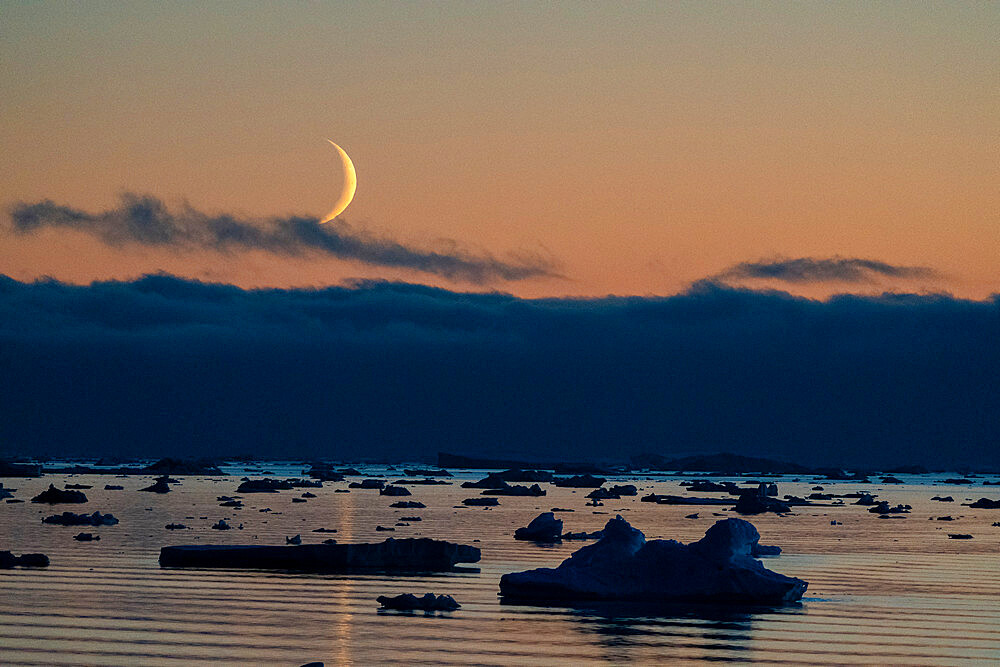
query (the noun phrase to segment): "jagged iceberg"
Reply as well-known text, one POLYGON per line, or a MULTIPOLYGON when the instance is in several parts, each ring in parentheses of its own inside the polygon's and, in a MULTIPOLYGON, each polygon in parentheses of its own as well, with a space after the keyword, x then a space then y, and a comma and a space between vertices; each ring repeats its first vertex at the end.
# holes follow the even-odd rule
POLYGON ((503 575, 500 582, 500 593, 505 599, 542 601, 581 600, 618 600, 664 602, 688 601, 742 603, 780 603, 798 601, 808 586, 807 582, 770 571, 751 556, 751 550, 761 536, 750 522, 735 518, 722 520, 713 525, 700 541, 685 544, 672 540, 646 540, 644 535, 619 515, 605 525, 603 538, 595 544, 582 547, 556 568, 542 568, 503 575))

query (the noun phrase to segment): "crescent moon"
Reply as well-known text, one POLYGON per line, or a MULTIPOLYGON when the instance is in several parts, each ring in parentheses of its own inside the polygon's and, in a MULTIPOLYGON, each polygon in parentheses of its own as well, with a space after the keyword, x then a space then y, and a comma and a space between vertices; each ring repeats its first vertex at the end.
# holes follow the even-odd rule
POLYGON ((343 186, 339 198, 330 212, 321 220, 321 224, 331 221, 339 215, 349 206, 353 199, 357 188, 357 180, 356 171, 353 163, 348 155, 341 147, 331 140, 328 139, 329 143, 336 149, 341 160, 345 176, 343 186))

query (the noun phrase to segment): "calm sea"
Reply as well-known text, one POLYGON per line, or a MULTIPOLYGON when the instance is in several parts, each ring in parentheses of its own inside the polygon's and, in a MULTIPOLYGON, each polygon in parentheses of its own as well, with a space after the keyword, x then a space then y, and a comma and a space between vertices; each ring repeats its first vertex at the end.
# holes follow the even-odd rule
MULTIPOLYGON (((941 476, 904 476, 905 484, 822 483, 828 492, 871 491, 888 500, 914 506, 905 519, 881 519, 858 506, 797 508, 793 516, 752 517, 765 543, 782 546, 784 555, 765 559, 766 567, 810 582, 802 605, 755 609, 685 607, 653 609, 623 606, 543 607, 504 604, 497 598, 499 576, 507 572, 557 564, 584 543, 547 547, 513 540, 512 532, 554 506, 575 510, 559 514, 567 531, 597 530, 617 512, 652 538, 698 539, 717 518, 712 507, 657 506, 632 498, 586 507, 586 491, 548 487, 545 498, 501 498, 497 509, 456 508, 462 499, 480 493, 457 485, 479 473, 458 474, 453 485, 409 487, 426 510, 396 510, 376 491, 333 492, 347 483, 326 483, 307 503, 292 503, 305 489, 274 494, 247 494, 242 511, 218 506, 217 495, 234 495, 243 469, 225 478, 186 477, 166 496, 137 492, 152 479, 86 475, 2 480, 26 501, 52 483, 92 484, 87 505, 0 504, 0 549, 48 553, 52 565, 45 570, 0 570, 0 662, 4 665, 298 665, 315 660, 331 665, 396 663, 425 664, 532 664, 732 662, 819 664, 960 664, 1000 662, 1000 526, 1000 510, 976 510, 959 504, 980 497, 1000 498, 1000 487, 933 485, 941 476), (162 545, 194 543, 279 544, 299 533, 306 544, 331 536, 310 531, 322 527, 337 529, 338 542, 380 541, 388 536, 438 538, 481 546, 484 559, 466 571, 428 576, 320 575, 243 571, 161 569, 156 561, 162 545), (380 612, 375 597, 403 593, 450 593, 463 607, 454 613, 433 615, 380 612), (42 525, 41 517, 64 510, 113 512, 122 522, 112 527, 85 528, 42 525), (72 539, 80 530, 100 534, 99 542, 81 543, 72 539), (243 529, 225 532, 209 529, 220 517, 243 529), (423 521, 395 527, 402 516, 422 516, 423 521), (190 530, 166 531, 170 522, 184 522, 190 530), (947 533, 972 533, 972 540, 951 540, 947 533), (930 501, 933 495, 954 496, 953 504, 930 501), (124 485, 124 491, 103 491, 107 483, 124 485), (396 528, 394 532, 376 532, 377 525, 396 528), (955 521, 934 520, 950 514, 955 521)), ((682 493, 678 478, 660 476, 636 481, 641 493, 682 493)), ((781 494, 807 495, 815 481, 777 478, 781 494)), ((301 476, 302 466, 265 464, 279 476, 301 476)), ((404 477, 401 471, 372 468, 364 471, 390 480, 404 477)))

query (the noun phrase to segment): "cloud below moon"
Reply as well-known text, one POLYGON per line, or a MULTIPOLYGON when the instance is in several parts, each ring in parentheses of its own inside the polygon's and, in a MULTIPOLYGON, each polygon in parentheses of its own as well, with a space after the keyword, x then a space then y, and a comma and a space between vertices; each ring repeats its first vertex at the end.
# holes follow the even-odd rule
POLYGON ((509 253, 503 260, 488 253, 468 250, 454 242, 444 241, 439 248, 418 248, 390 238, 375 236, 339 220, 321 223, 319 218, 294 216, 255 220, 227 214, 209 215, 188 206, 174 212, 156 197, 124 194, 118 207, 95 213, 90 213, 46 200, 34 203, 20 203, 11 208, 10 219, 14 234, 33 235, 47 228, 69 229, 88 234, 113 247, 131 244, 175 250, 210 250, 227 253, 258 251, 287 256, 314 254, 378 266, 407 269, 436 275, 455 281, 482 284, 557 276, 555 260, 532 252, 509 253))

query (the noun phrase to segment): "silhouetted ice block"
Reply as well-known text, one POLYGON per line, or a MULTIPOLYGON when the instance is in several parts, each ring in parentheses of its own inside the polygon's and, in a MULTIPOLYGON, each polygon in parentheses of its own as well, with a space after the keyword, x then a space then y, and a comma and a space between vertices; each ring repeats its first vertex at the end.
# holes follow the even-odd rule
POLYGON ((561 540, 563 521, 555 518, 553 512, 545 512, 540 514, 525 527, 519 528, 515 531, 514 536, 516 540, 525 540, 543 542, 556 542, 561 540))
POLYGON ((44 491, 32 498, 32 502, 39 503, 57 504, 62 503, 85 503, 89 500, 83 492, 74 490, 62 490, 57 488, 50 484, 48 489, 44 491))
POLYGON ((609 488, 600 487, 589 493, 586 497, 591 499, 600 500, 619 499, 623 496, 633 496, 637 495, 637 488, 633 485, 628 484, 624 485, 615 485, 609 488))
POLYGON ((536 497, 546 495, 546 491, 540 488, 539 484, 532 484, 530 487, 522 485, 512 485, 508 484, 500 489, 487 489, 482 492, 485 495, 523 496, 536 497))
POLYGON ((583 475, 578 475, 562 478, 557 477, 552 479, 552 483, 557 487, 580 488, 596 488, 600 487, 605 483, 606 479, 601 477, 596 477, 588 473, 583 475))
POLYGON ((39 553, 31 553, 18 556, 9 551, 0 551, 0 569, 10 569, 17 566, 26 567, 47 567, 49 564, 49 559, 46 555, 39 553))
POLYGON ((380 596, 375 600, 381 604, 383 609, 388 609, 406 611, 420 610, 425 611, 453 611, 462 606, 449 595, 441 595, 437 596, 432 593, 427 593, 420 598, 408 593, 392 597, 380 596))
POLYGON ((983 497, 967 505, 972 508, 987 509, 1000 509, 1000 500, 993 500, 983 497))
POLYGON ((42 519, 43 523, 67 526, 74 526, 87 525, 91 526, 114 525, 118 524, 119 520, 110 513, 102 515, 100 512, 96 511, 91 514, 76 514, 68 511, 58 515, 54 515, 46 517, 42 519))
MULTIPOLYGON (((790 512, 789 504, 771 497, 770 487, 774 486, 774 492, 777 493, 776 486, 760 483, 756 489, 747 489, 742 492, 734 508, 737 513, 749 515, 768 512, 781 513, 790 512)), ((798 499, 800 504, 805 503, 802 499, 798 499)))
POLYGON ((659 494, 651 493, 640 498, 640 502, 647 502, 666 505, 721 505, 730 506, 734 505, 734 501, 730 499, 680 496, 667 494, 659 494))
POLYGON ((397 539, 390 538, 380 543, 342 544, 316 544, 293 546, 268 546, 190 545, 161 547, 159 561, 161 566, 174 567, 273 569, 330 572, 364 570, 391 571, 449 571, 458 563, 471 563, 480 561, 480 548, 429 538, 397 539))
POLYGON ((152 485, 139 489, 139 491, 164 494, 170 492, 171 490, 168 484, 169 477, 165 475, 156 479, 152 485))
POLYGON ((494 497, 481 497, 465 499, 461 502, 468 506, 486 506, 490 507, 499 505, 499 501, 494 497))
POLYGON ((503 575, 500 582, 500 592, 506 599, 543 601, 592 600, 651 601, 655 602, 684 601, 766 604, 798 601, 807 587, 807 582, 770 571, 751 556, 751 550, 760 538, 754 525, 740 519, 725 519, 714 524, 699 541, 687 545, 673 540, 655 540, 647 542, 642 532, 632 527, 618 515, 605 525, 603 538, 595 544, 581 548, 556 568, 543 568, 503 575))
POLYGON ((418 509, 427 507, 422 502, 416 501, 398 501, 390 505, 391 508, 416 508, 418 509))

